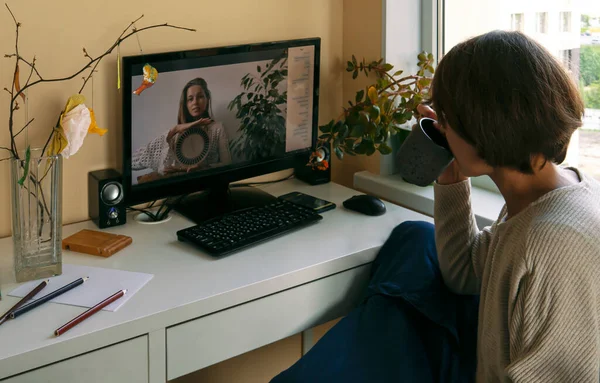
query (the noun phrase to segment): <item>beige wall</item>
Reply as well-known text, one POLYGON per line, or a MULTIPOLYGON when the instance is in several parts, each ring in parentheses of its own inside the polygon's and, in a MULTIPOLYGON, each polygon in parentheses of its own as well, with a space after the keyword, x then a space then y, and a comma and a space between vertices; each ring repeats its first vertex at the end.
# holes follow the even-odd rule
MULTIPOLYGON (((343 96, 342 103, 334 110, 337 114, 341 113, 341 106, 348 106, 347 100, 354 100, 357 91, 364 88, 373 81, 373 77, 366 78, 361 72, 357 79, 353 80, 352 75, 344 70, 346 63, 354 54, 358 60, 365 58, 368 62, 383 57, 382 46, 383 42, 382 31, 382 1, 344 0, 343 25, 343 69, 343 96)), ((377 151, 373 156, 345 156, 341 162, 335 158, 332 164, 332 179, 336 182, 349 187, 353 186, 353 176, 356 171, 366 170, 379 175, 380 155, 377 151)))
MULTIPOLYGON (((82 46, 92 55, 96 55, 111 45, 125 26, 140 15, 146 14, 137 27, 165 22, 197 29, 195 33, 161 28, 140 33, 139 38, 145 53, 197 48, 223 45, 318 36, 322 38, 322 53, 320 111, 321 123, 332 118, 341 104, 342 80, 342 53, 343 0, 260 0, 258 7, 256 0, 218 1, 201 0, 172 2, 160 0, 133 1, 109 0, 76 4, 68 0, 36 1, 34 8, 31 1, 8 1, 9 5, 22 25, 20 33, 20 53, 30 59, 35 55, 40 73, 45 77, 61 77, 72 74, 87 62, 82 53, 82 46)), ((68 223, 87 219, 87 171, 108 167, 120 168, 121 126, 120 95, 116 87, 116 51, 102 62, 94 79, 94 106, 99 126, 109 128, 109 133, 103 137, 92 135, 87 138, 80 152, 64 162, 64 197, 63 222, 68 223)), ((78 91, 83 81, 79 77, 68 82, 41 84, 31 88, 28 114, 36 119, 28 133, 31 144, 42 146, 67 98, 78 91)), ((10 235, 10 206, 9 167, 7 162, 0 163, 0 236, 10 235)), ((0 50, 1 54, 14 52, 14 28, 9 14, 3 6, 0 10, 0 50)), ((0 96, 0 146, 8 146, 9 139, 7 129, 9 95, 3 91, 0 96)), ((0 88, 10 87, 13 67, 10 59, 0 58, 0 88)), ((133 37, 122 44, 121 55, 138 54, 137 40, 133 37)), ((84 92, 90 107, 92 102, 92 87, 88 86, 84 92)), ((25 117, 20 112, 17 120, 21 125, 25 117)), ((27 79, 22 74, 21 83, 27 79)))

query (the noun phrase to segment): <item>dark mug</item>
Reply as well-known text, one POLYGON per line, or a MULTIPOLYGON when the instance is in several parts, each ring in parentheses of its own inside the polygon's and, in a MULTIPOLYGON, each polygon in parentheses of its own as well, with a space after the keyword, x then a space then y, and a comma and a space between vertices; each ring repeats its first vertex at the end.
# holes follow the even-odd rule
POLYGON ((454 158, 447 141, 445 137, 434 125, 435 120, 428 118, 422 118, 419 122, 417 127, 414 128, 404 141, 399 150, 396 158, 400 176, 407 182, 419 186, 426 186, 432 184, 438 177, 450 164, 454 158))

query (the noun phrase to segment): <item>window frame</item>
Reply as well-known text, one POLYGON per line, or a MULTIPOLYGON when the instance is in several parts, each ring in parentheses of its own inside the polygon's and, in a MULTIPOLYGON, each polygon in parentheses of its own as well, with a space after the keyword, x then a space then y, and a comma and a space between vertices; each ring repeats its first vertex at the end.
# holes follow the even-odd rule
MULTIPOLYGON (((436 67, 445 50, 445 45, 443 32, 445 27, 444 20, 445 0, 422 0, 421 28, 421 48, 434 54, 436 67)), ((473 186, 500 194, 499 190, 489 176, 480 176, 478 177, 471 177, 471 183, 473 186)))

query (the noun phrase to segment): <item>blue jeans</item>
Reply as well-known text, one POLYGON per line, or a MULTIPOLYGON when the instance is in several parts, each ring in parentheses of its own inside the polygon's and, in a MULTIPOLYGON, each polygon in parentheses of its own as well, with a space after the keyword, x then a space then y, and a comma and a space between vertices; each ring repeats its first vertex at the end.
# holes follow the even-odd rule
POLYGON ((374 261, 365 300, 324 335, 311 350, 292 366, 274 378, 271 383, 309 382, 313 383, 366 382, 469 382, 474 380, 476 360, 476 343, 478 296, 456 296, 445 287, 439 269, 437 258, 433 225, 425 222, 404 222, 395 228, 374 261))

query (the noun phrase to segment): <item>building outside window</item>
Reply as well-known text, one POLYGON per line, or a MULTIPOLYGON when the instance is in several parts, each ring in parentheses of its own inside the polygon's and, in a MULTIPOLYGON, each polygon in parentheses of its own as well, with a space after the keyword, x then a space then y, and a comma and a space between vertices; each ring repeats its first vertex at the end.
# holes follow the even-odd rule
POLYGON ((438 7, 441 11, 440 54, 442 55, 460 42, 470 37, 497 29, 504 30, 519 30, 533 38, 549 50, 564 64, 579 87, 586 107, 583 119, 583 127, 573 135, 565 164, 575 166, 600 180, 600 1, 596 0, 480 0, 476 3, 469 0, 438 0, 438 7))
POLYGON ((536 32, 545 34, 548 33, 548 21, 547 12, 537 12, 536 15, 536 32))
POLYGON ((513 31, 517 31, 524 32, 524 17, 523 13, 517 13, 511 15, 511 28, 513 31))
POLYGON ((564 32, 566 33, 571 32, 571 12, 560 12, 559 15, 559 30, 560 32, 564 32))

